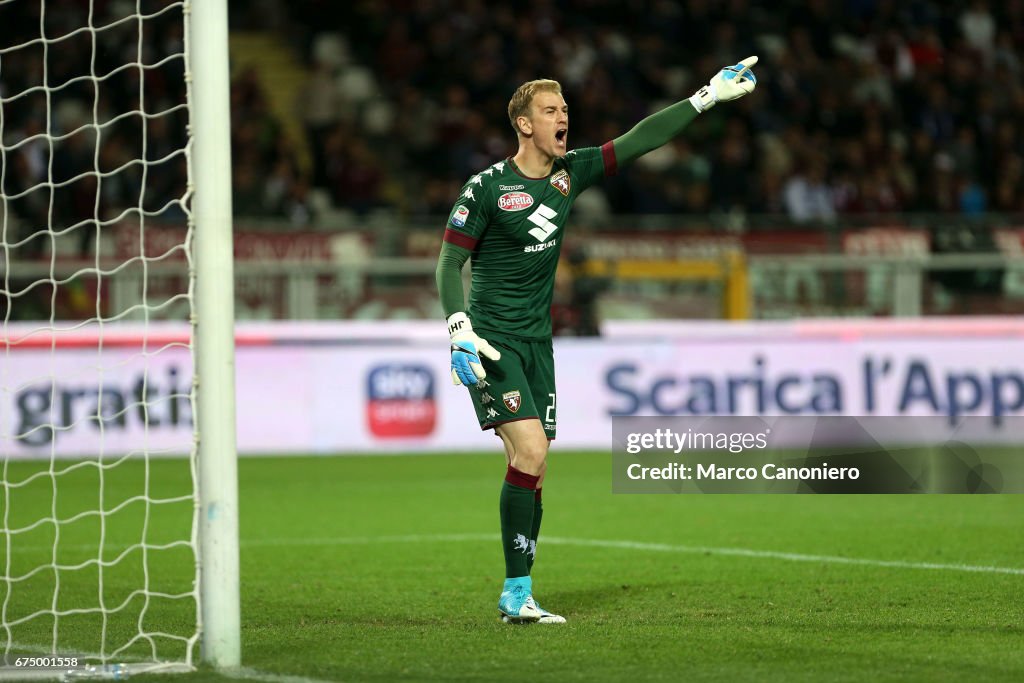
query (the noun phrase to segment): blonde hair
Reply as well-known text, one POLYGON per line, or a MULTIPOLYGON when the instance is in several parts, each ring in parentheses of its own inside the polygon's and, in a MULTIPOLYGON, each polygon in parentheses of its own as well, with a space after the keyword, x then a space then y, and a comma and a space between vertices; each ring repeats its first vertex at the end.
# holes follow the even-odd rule
POLYGON ((508 113, 510 122, 517 135, 522 134, 516 122, 517 118, 521 116, 528 116, 533 97, 539 92, 552 92, 561 96, 562 90, 560 82, 550 79, 539 79, 526 82, 519 86, 513 95, 508 106, 508 113))

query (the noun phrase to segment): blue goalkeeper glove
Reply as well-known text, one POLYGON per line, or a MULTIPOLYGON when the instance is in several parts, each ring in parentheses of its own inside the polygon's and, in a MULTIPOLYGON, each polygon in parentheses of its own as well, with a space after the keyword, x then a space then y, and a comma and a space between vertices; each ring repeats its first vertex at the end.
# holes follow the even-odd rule
POLYGON ((474 385, 487 376, 481 361, 481 356, 493 360, 500 360, 501 354, 486 341, 475 334, 468 317, 462 312, 454 314, 448 318, 448 325, 451 341, 451 374, 454 385, 474 385))
POLYGON ((751 68, 759 59, 755 56, 751 56, 732 66, 725 67, 713 77, 708 85, 701 88, 691 97, 690 101, 698 112, 706 111, 719 102, 729 101, 737 99, 752 92, 756 88, 757 79, 751 68))

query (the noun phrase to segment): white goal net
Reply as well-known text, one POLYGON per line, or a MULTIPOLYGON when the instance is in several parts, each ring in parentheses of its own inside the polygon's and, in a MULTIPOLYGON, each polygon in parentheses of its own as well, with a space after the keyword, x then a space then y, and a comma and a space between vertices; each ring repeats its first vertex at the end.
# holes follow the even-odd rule
POLYGON ((197 658, 200 623, 197 478, 191 317, 193 306, 188 30, 189 2, 129 0, 0 0, 0 318, 0 452, 4 458, 0 499, 0 646, 9 667, 17 656, 82 655, 99 668, 126 665, 128 670, 189 669, 197 658))

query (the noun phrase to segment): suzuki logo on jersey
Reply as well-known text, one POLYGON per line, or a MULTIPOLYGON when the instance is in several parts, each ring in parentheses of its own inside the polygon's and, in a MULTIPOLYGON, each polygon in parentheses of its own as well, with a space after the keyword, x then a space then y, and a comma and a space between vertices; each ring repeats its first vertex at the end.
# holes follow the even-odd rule
POLYGON ((534 223, 537 227, 530 230, 528 233, 540 242, 545 242, 560 227, 549 219, 556 217, 557 212, 542 203, 528 218, 530 222, 534 223))
POLYGON ((553 239, 550 241, 545 243, 533 245, 528 245, 523 248, 524 253, 539 253, 557 245, 558 241, 557 239, 553 239))
POLYGON ((513 212, 524 210, 533 205, 534 199, 530 194, 522 192, 509 192, 498 197, 498 206, 500 210, 513 212))
POLYGON ((437 411, 434 394, 434 376, 427 366, 390 364, 374 367, 367 376, 367 420, 370 431, 374 436, 388 438, 428 436, 434 431, 437 411))
POLYGON ((562 195, 567 197, 570 193, 571 182, 569 174, 566 170, 560 170, 551 177, 550 182, 562 195))

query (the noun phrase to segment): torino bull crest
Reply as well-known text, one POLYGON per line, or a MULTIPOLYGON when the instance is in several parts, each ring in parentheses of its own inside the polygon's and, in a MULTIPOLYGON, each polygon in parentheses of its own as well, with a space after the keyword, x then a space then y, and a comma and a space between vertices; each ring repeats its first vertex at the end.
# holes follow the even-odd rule
POLYGON ((517 413, 522 403, 520 391, 518 390, 514 390, 512 391, 503 393, 502 396, 503 402, 510 412, 517 413))

